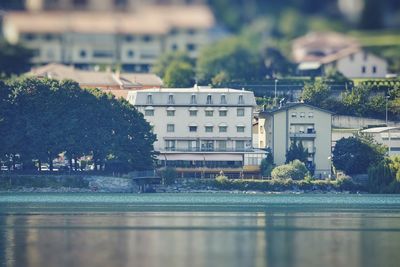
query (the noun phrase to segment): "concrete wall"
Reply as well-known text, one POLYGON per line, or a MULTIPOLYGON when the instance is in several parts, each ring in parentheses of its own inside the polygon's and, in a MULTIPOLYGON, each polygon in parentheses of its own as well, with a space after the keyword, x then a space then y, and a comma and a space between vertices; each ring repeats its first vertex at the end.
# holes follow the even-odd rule
MULTIPOLYGON (((369 126, 370 125, 383 125, 385 124, 385 120, 374 119, 361 117, 348 116, 340 115, 334 115, 332 118, 332 127, 337 128, 345 128, 358 129, 369 126)), ((400 126, 400 122, 390 121, 388 121, 388 126, 400 126)))

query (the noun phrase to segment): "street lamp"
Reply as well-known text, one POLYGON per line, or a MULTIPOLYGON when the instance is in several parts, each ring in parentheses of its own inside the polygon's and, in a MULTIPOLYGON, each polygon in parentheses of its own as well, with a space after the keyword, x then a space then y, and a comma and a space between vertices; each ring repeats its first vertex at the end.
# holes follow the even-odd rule
POLYGON ((388 126, 388 104, 389 96, 386 96, 386 105, 385 114, 385 118, 386 126, 388 126))
POLYGON ((278 79, 275 79, 275 83, 274 94, 274 106, 276 106, 277 94, 277 87, 278 79))

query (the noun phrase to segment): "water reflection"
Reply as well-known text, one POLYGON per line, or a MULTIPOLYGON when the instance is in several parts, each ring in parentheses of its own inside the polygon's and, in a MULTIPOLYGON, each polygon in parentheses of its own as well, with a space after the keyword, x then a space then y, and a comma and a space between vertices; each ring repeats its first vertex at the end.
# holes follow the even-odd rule
POLYGON ((400 259, 400 221, 396 214, 382 213, 354 213, 326 212, 312 213, 290 212, 286 213, 228 212, 124 212, 122 213, 74 213, 10 214, 0 216, 0 241, 2 265, 34 267, 51 266, 183 266, 338 266, 396 266, 400 259))

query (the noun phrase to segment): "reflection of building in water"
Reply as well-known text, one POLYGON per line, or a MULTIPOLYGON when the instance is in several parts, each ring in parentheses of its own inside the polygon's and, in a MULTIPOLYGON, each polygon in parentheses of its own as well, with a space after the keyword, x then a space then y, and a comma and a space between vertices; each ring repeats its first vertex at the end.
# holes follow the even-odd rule
MULTIPOLYGON (((213 13, 206 5, 198 5, 201 1, 191 1, 195 5, 187 5, 185 1, 163 1, 166 5, 140 5, 132 9, 128 7, 145 1, 41 1, 37 5, 31 0, 29 5, 35 6, 28 11, 18 12, 9 12, 5 14, 3 28, 5 37, 10 43, 20 41, 34 51, 33 63, 37 64, 58 63, 70 64, 82 68, 89 68, 95 65, 101 66, 115 64, 121 65, 122 69, 126 71, 134 71, 147 72, 161 54, 168 52, 175 51, 186 51, 191 57, 196 58, 201 47, 209 42, 212 37, 210 31, 215 25, 213 13), (115 10, 121 4, 124 8, 115 10)), ((151 1, 157 4, 161 1, 151 1)))

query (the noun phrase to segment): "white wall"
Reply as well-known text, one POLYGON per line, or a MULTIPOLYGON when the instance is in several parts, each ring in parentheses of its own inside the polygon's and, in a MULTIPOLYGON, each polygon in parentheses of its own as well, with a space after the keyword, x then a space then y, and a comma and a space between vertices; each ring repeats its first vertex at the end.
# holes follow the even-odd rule
POLYGON ((337 70, 344 74, 347 78, 383 78, 387 73, 387 62, 384 60, 370 53, 363 51, 361 51, 356 53, 337 60, 336 65, 337 70), (376 68, 376 72, 372 72, 374 67, 376 68), (365 67, 365 72, 362 71, 363 67, 365 67))

